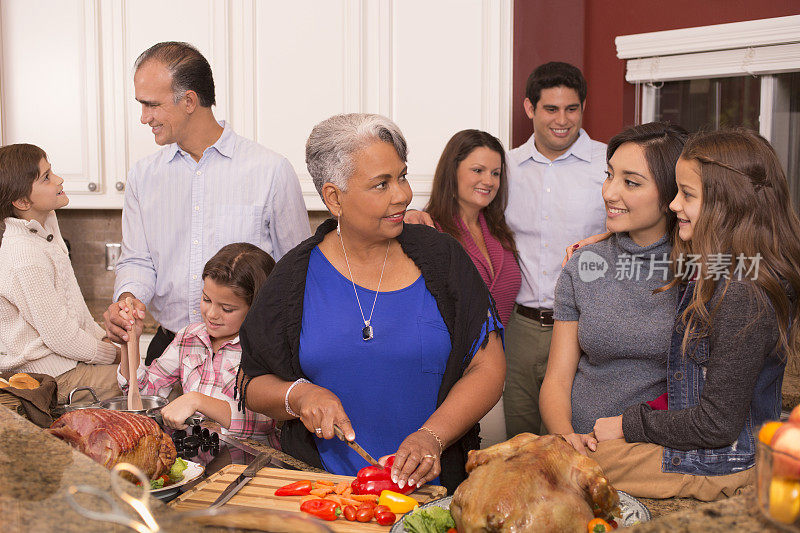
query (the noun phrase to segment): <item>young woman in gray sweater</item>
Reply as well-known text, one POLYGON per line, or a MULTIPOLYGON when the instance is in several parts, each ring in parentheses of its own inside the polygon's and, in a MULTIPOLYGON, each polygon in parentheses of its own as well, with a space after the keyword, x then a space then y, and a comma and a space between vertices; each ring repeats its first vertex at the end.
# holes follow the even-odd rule
MULTIPOLYGON (((657 410, 644 403, 631 404, 618 415, 598 419, 592 429, 599 443, 594 456, 616 487, 638 496, 661 498, 677 496, 710 500, 728 496, 754 481, 755 435, 762 423, 779 418, 782 376, 787 363, 797 365, 800 351, 800 301, 800 224, 791 204, 787 181, 774 150, 765 139, 748 129, 699 133, 688 141, 675 170, 679 192, 669 207, 678 214, 678 238, 671 254, 675 277, 666 291, 677 289, 679 302, 667 359, 668 410, 657 410)), ((629 376, 618 376, 617 382, 625 382, 629 376)))
POLYGON ((676 308, 675 289, 654 296, 653 291, 667 284, 669 259, 676 218, 667 206, 676 194, 675 165, 688 135, 682 128, 664 123, 649 123, 630 128, 612 138, 607 147, 608 171, 602 192, 607 212, 607 227, 612 233, 608 239, 578 249, 563 270, 556 285, 554 313, 555 322, 547 369, 540 396, 540 409, 548 432, 562 434, 580 452, 595 448, 596 441, 590 433, 597 418, 616 415, 632 404, 655 399, 666 392, 666 360, 676 308))

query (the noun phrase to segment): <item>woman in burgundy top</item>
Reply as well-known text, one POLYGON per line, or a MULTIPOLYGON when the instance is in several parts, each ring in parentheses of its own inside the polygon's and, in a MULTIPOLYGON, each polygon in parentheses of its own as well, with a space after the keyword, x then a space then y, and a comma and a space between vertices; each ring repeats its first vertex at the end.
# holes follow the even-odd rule
POLYGON ((469 254, 495 300, 503 326, 507 324, 521 283, 521 274, 517 261, 514 237, 504 218, 508 192, 504 149, 499 140, 486 132, 470 129, 457 132, 447 144, 437 165, 430 199, 425 209, 431 216, 439 230, 448 233, 458 240, 469 254))

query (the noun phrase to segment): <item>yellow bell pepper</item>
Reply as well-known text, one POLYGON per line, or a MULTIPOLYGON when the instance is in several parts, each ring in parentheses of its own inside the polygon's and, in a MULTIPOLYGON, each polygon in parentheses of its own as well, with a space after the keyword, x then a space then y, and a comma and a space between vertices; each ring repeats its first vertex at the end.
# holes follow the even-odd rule
POLYGON ((383 490, 380 495, 378 504, 387 506, 394 514, 403 514, 412 510, 420 505, 417 500, 411 497, 389 490, 383 490))

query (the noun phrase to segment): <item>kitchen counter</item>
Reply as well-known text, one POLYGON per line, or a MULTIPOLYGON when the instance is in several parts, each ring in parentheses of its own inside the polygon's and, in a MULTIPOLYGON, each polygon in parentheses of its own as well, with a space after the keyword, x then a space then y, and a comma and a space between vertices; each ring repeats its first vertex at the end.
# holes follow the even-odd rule
MULTIPOLYGON (((761 516, 756 504, 756 492, 754 486, 744 490, 742 494, 722 501, 702 504, 695 502, 691 509, 666 514, 656 517, 657 506, 653 504, 654 500, 642 500, 650 509, 655 518, 651 521, 631 528, 632 531, 644 533, 689 532, 701 531, 705 533, 740 531, 776 532, 781 531, 761 516)), ((668 504, 673 500, 661 500, 668 504)))
MULTIPOLYGON (((124 528, 86 519, 73 510, 66 502, 67 486, 84 484, 91 485, 111 494, 110 472, 79 452, 4 407, 0 407, 0 530, 11 533, 35 531, 77 531, 86 532, 129 531, 124 528)), ((689 499, 652 500, 642 499, 653 515, 653 521, 636 526, 635 530, 645 532, 703 531, 709 533, 735 530, 740 531, 779 531, 760 516, 755 505, 755 491, 751 487, 738 496, 719 502, 705 504, 689 499)), ((319 471, 279 451, 278 458, 303 470, 314 472, 319 471)), ((253 449, 267 451, 271 449, 263 443, 243 438, 242 443, 253 449)), ((156 515, 172 512, 159 501, 151 500, 156 515)), ((83 505, 92 505, 91 497, 81 496, 83 505)), ((125 509, 129 509, 124 503, 118 502, 125 509)))
MULTIPOLYGON (((127 528, 84 518, 71 508, 66 499, 67 489, 70 485, 92 485, 112 495, 109 471, 61 441, 4 407, 0 407, 0 530, 10 533, 61 531, 102 532, 131 531, 127 528)), ((94 497, 81 495, 78 500, 84 505, 98 510, 102 508, 100 502, 93 501, 94 497)), ((155 501, 150 505, 157 509, 164 509, 162 502, 155 501)), ((133 510, 117 498, 117 503, 124 509, 133 510)))

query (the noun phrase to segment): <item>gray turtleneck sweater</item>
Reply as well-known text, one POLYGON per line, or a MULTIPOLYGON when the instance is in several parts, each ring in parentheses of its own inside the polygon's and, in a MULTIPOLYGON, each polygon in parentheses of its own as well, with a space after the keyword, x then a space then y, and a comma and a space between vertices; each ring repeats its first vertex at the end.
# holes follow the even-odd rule
POLYGON ((575 432, 590 433, 597 418, 621 415, 626 408, 658 397, 666 392, 666 364, 676 309, 676 292, 675 288, 654 295, 652 291, 669 283, 668 258, 671 248, 666 235, 650 246, 640 247, 625 233, 619 233, 604 241, 579 249, 565 266, 557 282, 555 293, 554 318, 560 321, 577 321, 581 354, 572 388, 572 422, 575 432))

